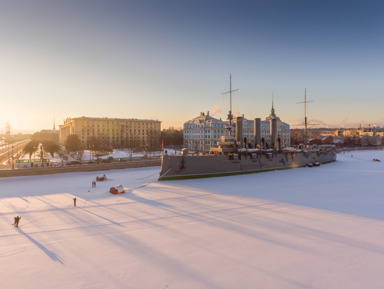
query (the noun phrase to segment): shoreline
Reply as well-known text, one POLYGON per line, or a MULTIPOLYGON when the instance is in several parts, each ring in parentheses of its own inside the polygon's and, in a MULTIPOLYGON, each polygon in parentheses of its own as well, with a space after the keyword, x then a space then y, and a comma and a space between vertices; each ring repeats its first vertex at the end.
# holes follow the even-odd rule
POLYGON ((61 167, 45 167, 20 169, 16 169, 0 170, 0 178, 14 177, 21 176, 45 175, 50 174, 55 174, 77 172, 100 171, 131 168, 148 167, 161 165, 161 159, 154 160, 144 160, 136 161, 118 162, 95 164, 91 164, 73 165, 61 167))

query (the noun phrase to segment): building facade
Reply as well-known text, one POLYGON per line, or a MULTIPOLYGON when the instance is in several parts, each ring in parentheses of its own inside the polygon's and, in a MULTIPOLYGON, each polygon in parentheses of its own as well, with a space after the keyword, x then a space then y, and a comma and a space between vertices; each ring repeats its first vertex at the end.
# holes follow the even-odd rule
POLYGON ((157 120, 124 119, 110 118, 78 117, 80 118, 68 118, 65 120, 63 125, 60 125, 60 137, 59 135, 60 144, 65 145, 68 135, 77 135, 84 148, 89 148, 95 140, 100 146, 110 148, 139 148, 145 150, 154 149, 158 149, 160 144, 161 122, 157 120))
POLYGON ((276 116, 275 111, 273 106, 272 106, 270 115, 267 117, 265 121, 262 121, 261 128, 262 132, 261 133, 263 139, 264 137, 266 143, 270 145, 273 141, 271 138, 272 134, 272 123, 275 119, 276 123, 277 129, 277 138, 279 139, 281 148, 288 147, 290 146, 290 125, 280 120, 280 118, 276 116), (264 127, 263 125, 264 122, 264 127))
POLYGON ((221 136, 226 134, 225 127, 228 123, 210 116, 208 111, 206 115, 202 111, 199 116, 195 118, 184 123, 183 129, 184 141, 184 147, 192 151, 197 151, 204 152, 209 151, 211 147, 215 147, 221 136))
POLYGON ((356 128, 338 129, 337 133, 342 139, 353 138, 357 139, 359 144, 362 146, 380 146, 384 144, 384 128, 368 125, 368 126, 356 128))
MULTIPOLYGON (((262 122, 260 119, 250 120, 243 118, 243 127, 242 136, 248 148, 258 146, 263 148, 278 147, 277 142, 281 148, 290 146, 290 125, 281 121, 279 117, 276 116, 274 108, 272 107, 270 115, 262 122), (272 123, 276 123, 276 141, 272 139, 272 123), (259 140, 254 136, 258 136, 259 140)), ((225 127, 229 125, 228 121, 217 119, 209 115, 209 112, 205 113, 201 112, 199 116, 184 123, 183 129, 184 139, 184 147, 191 151, 208 152, 213 147, 217 147, 217 142, 220 141, 222 135, 228 134, 225 127)), ((231 133, 234 138, 236 134, 236 117, 232 123, 232 128, 231 133)))

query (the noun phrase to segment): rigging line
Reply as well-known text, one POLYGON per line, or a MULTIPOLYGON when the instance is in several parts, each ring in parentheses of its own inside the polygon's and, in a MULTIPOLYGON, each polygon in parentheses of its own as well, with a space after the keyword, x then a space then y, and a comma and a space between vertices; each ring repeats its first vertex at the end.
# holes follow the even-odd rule
POLYGON ((165 175, 173 168, 171 168, 162 175, 165 175))
POLYGON ((142 188, 152 183, 157 181, 158 180, 154 180, 152 181, 147 183, 139 186, 135 188, 132 188, 132 190, 136 190, 137 189, 142 188))
MULTIPOLYGON (((152 183, 157 181, 158 180, 154 180, 152 181, 147 183, 139 186, 135 188, 132 188, 132 190, 138 189, 146 186, 152 183)), ((165 176, 172 168, 169 169, 169 170, 164 173, 165 176)), ((152 175, 154 175, 153 173, 152 175)))
POLYGON ((155 172, 155 173, 141 178, 137 178, 136 180, 140 180, 145 179, 149 177, 153 176, 159 173, 160 172, 155 172))

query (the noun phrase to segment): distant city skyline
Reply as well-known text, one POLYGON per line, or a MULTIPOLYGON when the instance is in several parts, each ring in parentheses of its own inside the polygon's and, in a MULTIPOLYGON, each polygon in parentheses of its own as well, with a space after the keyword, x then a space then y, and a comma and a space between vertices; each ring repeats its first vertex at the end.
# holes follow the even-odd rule
POLYGON ((308 1, 304 0, 232 1, 154 1, 86 0, 82 1, 34 0, 0 0, 0 42, 1 46, 0 87, 1 110, 0 117, 0 132, 5 132, 6 122, 10 123, 12 132, 52 129, 54 118, 57 129, 66 117, 97 117, 153 119, 162 121, 162 128, 181 127, 184 122, 208 111, 216 117, 225 119, 229 106, 228 95, 222 93, 229 90, 229 75, 232 74, 232 88, 240 89, 233 94, 233 112, 249 119, 257 117, 265 118, 269 114, 273 95, 276 114, 294 129, 304 122, 303 104, 296 104, 303 101, 305 87, 308 100, 314 100, 307 107, 309 122, 331 127, 352 127, 360 125, 383 125, 384 59, 383 17, 384 3, 380 1, 308 1))

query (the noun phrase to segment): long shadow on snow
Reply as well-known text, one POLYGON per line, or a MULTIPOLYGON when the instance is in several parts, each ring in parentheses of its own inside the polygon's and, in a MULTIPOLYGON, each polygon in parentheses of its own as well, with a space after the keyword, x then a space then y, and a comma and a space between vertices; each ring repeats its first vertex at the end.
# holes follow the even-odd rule
POLYGON ((19 227, 18 231, 28 239, 40 249, 49 257, 54 261, 58 262, 62 264, 64 264, 56 254, 45 247, 40 243, 36 240, 30 236, 21 229, 19 227))
MULTIPOLYGON (((221 218, 217 219, 211 215, 208 218, 207 214, 227 212, 240 210, 246 208, 253 208, 257 210, 270 210, 274 208, 263 207, 266 205, 277 205, 277 208, 285 207, 290 205, 290 202, 282 202, 257 198, 264 202, 260 204, 241 204, 240 202, 238 207, 228 208, 217 208, 213 207, 204 209, 198 212, 194 211, 176 211, 180 216, 184 216, 189 218, 219 226, 225 229, 230 229, 246 235, 253 237, 249 229, 242 230, 238 223, 230 225, 227 220, 221 218)), ((306 225, 293 224, 280 220, 281 221, 268 225, 274 225, 269 229, 274 228, 277 232, 281 232, 281 230, 289 228, 295 230, 295 232, 303 237, 307 238, 310 237, 319 240, 328 240, 331 235, 333 242, 349 246, 353 248, 357 248, 376 253, 384 254, 383 248, 375 246, 368 242, 361 241, 357 242, 353 238, 330 232, 326 232, 305 226, 306 225)), ((259 233, 257 233, 257 237, 266 241, 273 242, 279 245, 283 245, 278 240, 272 239, 259 233)), ((259 226, 265 226, 264 221, 265 223, 268 219, 263 218, 263 215, 259 215, 259 221, 264 220, 258 223, 259 226)), ((208 190, 212 196, 219 195, 232 195, 228 192, 221 194, 218 192, 208 190)), ((300 246, 296 247, 292 244, 292 249, 303 250, 305 252, 306 248, 300 246)), ((178 198, 179 199, 188 198, 188 201, 191 205, 192 201, 191 196, 186 196, 178 198)), ((192 185, 190 188, 194 190, 201 190, 201 184, 198 184, 195 189, 192 185)), ((179 181, 176 186, 184 189, 189 188, 186 186, 181 186, 179 181)), ((288 213, 277 211, 275 213, 284 215, 288 213)), ((249 198, 252 193, 244 193, 245 196, 249 198)), ((236 196, 242 197, 244 194, 236 194, 236 196)), ((292 205, 297 205, 294 202, 292 205)), ((325 212, 327 210, 321 209, 325 212)))
POLYGON ((128 190, 124 196, 121 196, 129 199, 130 199, 134 201, 140 202, 148 205, 155 206, 160 206, 169 207, 170 205, 153 200, 144 198, 137 195, 132 192, 134 190, 128 190))
MULTIPOLYGON (((192 267, 188 263, 169 255, 168 252, 155 249, 150 245, 146 245, 141 240, 136 239, 133 235, 123 234, 107 234, 103 236, 118 246, 126 248, 130 253, 137 256, 138 258, 149 261, 158 267, 169 273, 178 272, 178 275, 182 275, 186 279, 192 280, 210 288, 222 288, 220 284, 217 284, 217 281, 212 278, 205 276, 203 272, 192 267)), ((193 246, 196 246, 214 255, 218 256, 218 253, 197 245, 192 241, 190 240, 191 236, 188 236, 168 226, 162 226, 152 221, 157 221, 160 219, 155 219, 151 220, 140 220, 143 222, 149 223, 157 229, 161 228, 166 230, 168 234, 174 235, 174 238, 187 242, 193 246)), ((308 288, 308 285, 286 277, 273 274, 260 268, 256 268, 246 262, 242 262, 241 260, 227 256, 221 256, 224 258, 230 259, 239 265, 254 270, 256 270, 273 277, 281 280, 286 283, 295 285, 298 288, 308 288)), ((198 220, 204 220, 206 219, 199 216, 194 216, 188 215, 188 217, 196 218, 198 220)), ((212 223, 215 225, 218 223, 214 222, 212 223)))
MULTIPOLYGON (((327 164, 317 168, 301 168, 289 170, 265 172, 256 174, 212 178, 193 180, 166 181, 161 183, 179 190, 203 190, 213 194, 239 197, 265 199, 307 207, 380 220, 384 220, 384 212, 381 208, 384 204, 384 198, 380 191, 380 186, 377 181, 383 173, 382 169, 377 167, 375 171, 361 171, 359 164, 344 163, 340 162, 327 164)), ((367 163, 373 166, 375 163, 367 163)))
POLYGON ((78 209, 83 210, 83 211, 95 216, 102 219, 107 221, 115 225, 121 226, 121 224, 117 222, 111 220, 98 214, 97 214, 86 209, 81 207, 77 207, 78 209))

